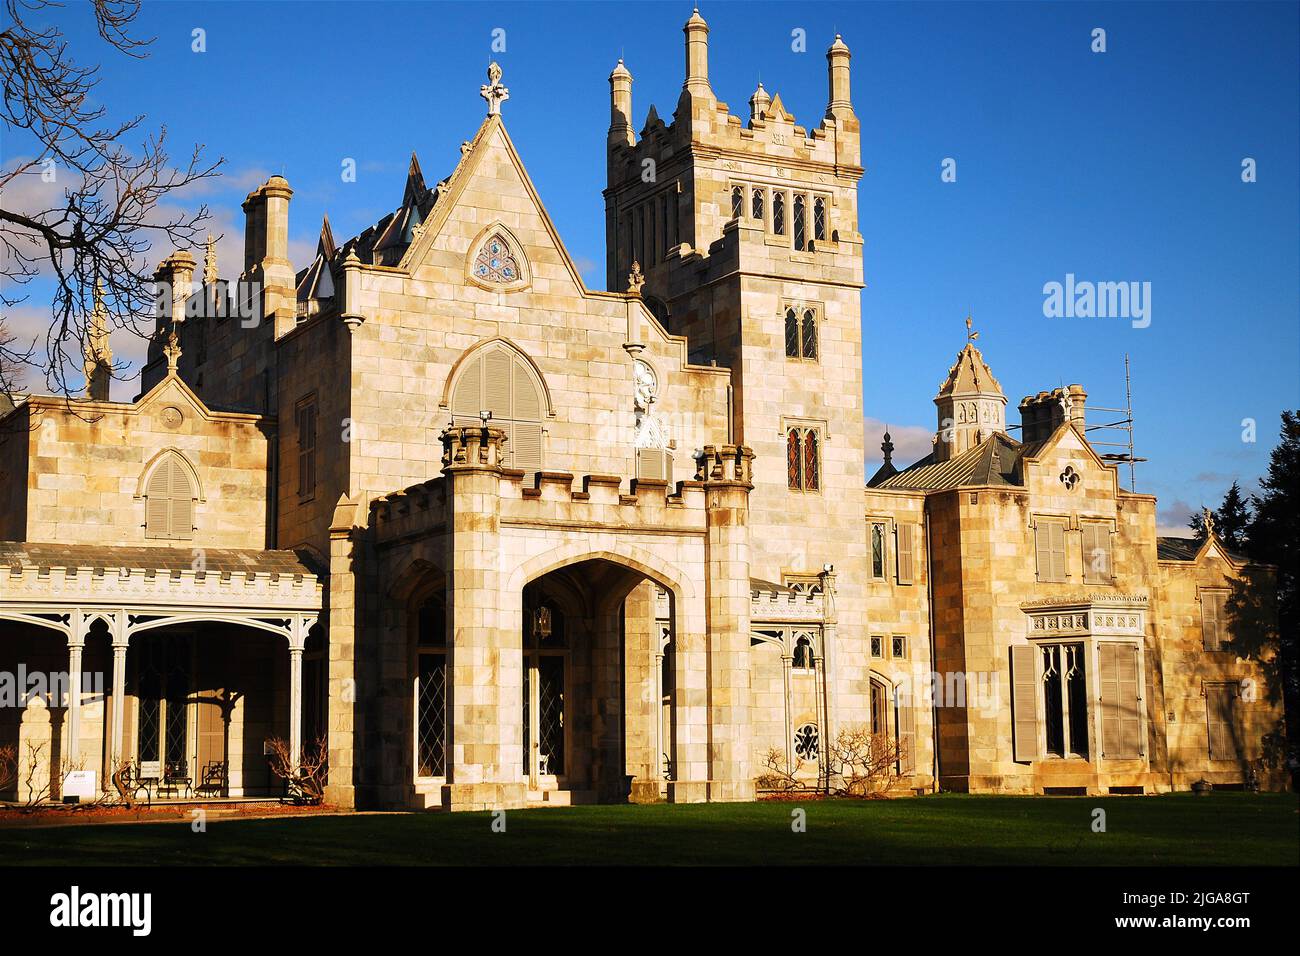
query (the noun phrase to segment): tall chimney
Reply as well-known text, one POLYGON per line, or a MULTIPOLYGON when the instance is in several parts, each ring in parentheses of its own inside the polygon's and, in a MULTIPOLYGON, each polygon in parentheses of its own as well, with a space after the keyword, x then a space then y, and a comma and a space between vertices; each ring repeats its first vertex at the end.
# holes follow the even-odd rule
POLYGON ((684 27, 686 38, 686 76, 684 91, 693 95, 712 98, 713 94, 708 80, 708 26, 696 7, 684 27))
POLYGON ((288 208, 293 192, 286 180, 278 174, 249 194, 242 207, 246 215, 245 254, 245 281, 261 283, 262 319, 274 315, 277 339, 296 326, 296 294, 293 268, 288 256, 288 208))
POLYGON ((635 136, 631 121, 633 78, 620 57, 616 66, 609 76, 611 91, 611 124, 609 130, 608 141, 611 146, 617 145, 635 146, 635 136))

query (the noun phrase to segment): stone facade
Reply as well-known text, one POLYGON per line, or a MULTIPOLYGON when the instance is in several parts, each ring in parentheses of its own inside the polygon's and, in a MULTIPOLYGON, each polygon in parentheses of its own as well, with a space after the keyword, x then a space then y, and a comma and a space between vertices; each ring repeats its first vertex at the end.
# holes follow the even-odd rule
POLYGON ((715 98, 708 80, 708 26, 696 12, 685 25, 687 76, 671 123, 651 108, 639 137, 631 125, 633 75, 621 61, 610 76, 606 292, 586 289, 504 125, 500 69, 482 89, 489 113, 448 176, 430 187, 413 156, 400 208, 341 244, 324 221, 315 260, 295 274, 287 256, 292 187, 277 175, 247 196, 245 256, 238 275, 222 281, 210 248, 197 291, 193 255, 174 252, 157 269, 160 309, 140 398, 110 403, 99 370, 110 346, 97 340, 87 401, 29 400, 7 416, 0 526, 16 570, 0 580, 0 627, 14 630, 8 653, 113 673, 106 698, 48 694, 17 723, 19 740, 49 740, 48 771, 127 758, 176 764, 191 777, 224 761, 223 793, 250 794, 259 740, 284 735, 295 753, 321 738, 329 749, 329 801, 345 806, 477 809, 579 801, 750 800, 767 759, 813 783, 838 730, 864 727, 899 746, 896 787, 1036 792, 1060 787, 1170 789, 1200 778, 1239 783, 1273 711, 1234 692, 1238 760, 1227 759, 1227 692, 1259 677, 1253 666, 1200 644, 1201 596, 1231 588, 1248 570, 1213 541, 1193 554, 1156 541, 1153 498, 1125 492, 1083 436, 1083 390, 1022 402, 1022 442, 1007 437, 1005 397, 977 349, 964 348, 939 394, 936 453, 913 468, 864 475, 860 126, 849 95, 849 49, 838 36, 827 52, 828 109, 810 129, 760 85, 742 119, 715 98), (1104 530, 1107 573, 1083 570, 1104 530), (275 633, 290 653, 253 642, 275 633), (216 732, 242 742, 214 750, 216 732))

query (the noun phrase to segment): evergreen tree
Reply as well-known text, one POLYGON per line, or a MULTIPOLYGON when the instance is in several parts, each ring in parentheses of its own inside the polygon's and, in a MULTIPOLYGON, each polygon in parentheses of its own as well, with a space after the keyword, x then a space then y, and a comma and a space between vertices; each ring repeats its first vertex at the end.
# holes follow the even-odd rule
MULTIPOLYGON (((1247 529, 1247 546, 1250 559, 1273 566, 1276 577, 1276 627, 1267 628, 1268 634, 1248 626, 1241 628, 1240 636, 1234 631, 1233 647, 1242 655, 1261 662, 1269 677, 1271 697, 1281 696, 1285 709, 1286 734, 1274 734, 1268 743, 1279 749, 1285 747, 1287 762, 1293 774, 1300 772, 1297 756, 1300 750, 1300 672, 1296 630, 1300 624, 1300 596, 1297 592, 1297 565, 1300 560, 1300 411, 1283 411, 1280 441, 1272 451, 1267 474, 1260 482, 1261 494, 1253 498, 1254 512, 1247 529)), ((1235 605, 1248 612, 1251 600, 1229 600, 1229 614, 1233 614, 1235 605)))
MULTIPOLYGON (((1214 512, 1215 533, 1224 546, 1233 552, 1246 553, 1249 526, 1252 519, 1250 504, 1247 498, 1242 493, 1238 483, 1234 481, 1225 495, 1221 504, 1214 512)), ((1197 542, 1205 540, 1205 533, 1203 515, 1198 513, 1193 515, 1188 524, 1197 542)))

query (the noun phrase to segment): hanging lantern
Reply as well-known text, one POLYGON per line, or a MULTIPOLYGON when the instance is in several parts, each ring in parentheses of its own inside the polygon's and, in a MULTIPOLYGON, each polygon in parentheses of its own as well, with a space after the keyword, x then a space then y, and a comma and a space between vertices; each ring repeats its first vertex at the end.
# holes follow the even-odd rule
POLYGON ((550 608, 546 606, 540 606, 534 611, 533 630, 533 637, 539 641, 544 641, 552 635, 552 617, 550 608))

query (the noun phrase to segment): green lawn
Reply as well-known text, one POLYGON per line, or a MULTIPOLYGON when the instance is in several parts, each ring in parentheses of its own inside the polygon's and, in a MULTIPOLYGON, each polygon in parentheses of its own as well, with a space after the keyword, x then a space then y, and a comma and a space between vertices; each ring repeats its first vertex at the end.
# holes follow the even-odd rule
POLYGON ((491 814, 400 814, 210 822, 206 833, 194 834, 187 823, 65 826, 54 828, 0 828, 0 864, 208 864, 231 865, 262 864, 955 864, 982 865, 1300 865, 1299 807, 1295 795, 1226 793, 1207 796, 1077 798, 937 796, 888 801, 577 807, 509 812, 505 834, 491 832, 491 814), (792 810, 800 805, 807 813, 807 831, 791 832, 792 810), (1093 810, 1106 810, 1106 833, 1092 831, 1093 810))

